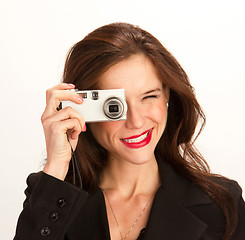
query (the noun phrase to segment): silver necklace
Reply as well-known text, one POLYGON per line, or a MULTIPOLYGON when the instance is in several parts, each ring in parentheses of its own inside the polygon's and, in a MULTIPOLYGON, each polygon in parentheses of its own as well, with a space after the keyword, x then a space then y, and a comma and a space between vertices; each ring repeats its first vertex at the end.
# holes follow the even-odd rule
POLYGON ((148 201, 143 209, 137 218, 134 222, 125 236, 122 235, 121 229, 118 222, 112 207, 108 196, 105 190, 102 187, 102 191, 104 192, 109 204, 111 210, 114 218, 117 225, 117 227, 121 237, 121 240, 126 240, 126 239, 129 235, 129 234, 132 230, 143 214, 145 210, 154 196, 155 194, 155 192, 148 201))

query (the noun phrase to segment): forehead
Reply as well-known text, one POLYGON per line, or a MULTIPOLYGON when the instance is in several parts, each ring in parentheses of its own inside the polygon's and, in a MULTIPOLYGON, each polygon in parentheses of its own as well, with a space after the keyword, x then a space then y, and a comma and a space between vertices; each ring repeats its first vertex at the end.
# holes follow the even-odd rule
POLYGON ((160 88, 162 85, 160 78, 157 73, 156 69, 150 60, 145 56, 141 54, 137 55, 133 55, 127 59, 120 62, 114 65, 110 68, 100 77, 99 82, 99 88, 104 89, 114 89, 123 88, 127 91, 132 91, 137 92, 149 90, 156 87, 160 88))

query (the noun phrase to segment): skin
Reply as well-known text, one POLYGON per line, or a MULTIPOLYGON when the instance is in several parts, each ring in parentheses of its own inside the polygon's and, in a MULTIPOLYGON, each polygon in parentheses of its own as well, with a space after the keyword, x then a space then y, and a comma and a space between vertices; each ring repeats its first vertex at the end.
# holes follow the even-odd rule
MULTIPOLYGON (((115 89, 124 88, 126 93, 127 105, 128 109, 127 114, 127 120, 123 121, 92 123, 89 126, 95 138, 108 152, 108 163, 101 173, 101 182, 100 187, 105 190, 110 201, 105 197, 109 225, 110 229, 111 239, 116 240, 121 238, 117 225, 110 206, 111 205, 121 229, 122 235, 125 236, 137 218, 145 207, 147 203, 149 203, 143 214, 127 238, 128 240, 137 238, 141 229, 146 226, 150 211, 154 195, 160 185, 160 180, 157 163, 154 154, 155 148, 165 128, 167 119, 167 104, 169 96, 169 90, 162 87, 162 83, 153 65, 148 58, 143 55, 139 54, 122 61, 113 66, 100 77, 98 88, 103 89, 115 89), (150 142, 146 145, 139 148, 129 148, 123 143, 122 139, 141 134, 153 128, 150 142)), ((63 181, 67 173, 71 154, 70 146, 67 140, 67 132, 73 149, 76 148, 78 137, 81 132, 86 130, 85 123, 82 116, 71 108, 64 109, 57 111, 60 101, 69 100, 82 105, 82 101, 73 91, 65 91, 68 89, 73 89, 75 86, 62 83, 47 91, 47 105, 41 119, 43 124, 47 147, 47 163, 42 171, 63 181)))
MULTIPOLYGON (((167 106, 169 91, 167 88, 163 89, 161 82, 152 63, 144 55, 134 55, 127 59, 113 66, 105 73, 100 77, 99 89, 112 89, 125 88, 128 109, 126 121, 104 122, 94 123, 90 124, 91 131, 96 139, 109 153, 108 165, 103 171, 101 175, 101 187, 106 191, 120 227, 123 236, 125 236, 149 200, 151 200, 145 211, 126 239, 136 239, 141 229, 146 226, 150 211, 153 197, 160 184, 158 168, 154 154, 155 148, 165 128, 167 119, 167 106), (152 137, 150 143, 143 147, 136 149, 129 148, 122 143, 121 139, 126 138, 140 134, 153 128, 152 137)), ((121 239, 119 231, 107 198, 105 197, 106 201, 108 217, 112 239, 121 239)))
POLYGON ((43 171, 44 172, 61 180, 64 180, 67 173, 71 156, 71 148, 69 143, 67 140, 67 132, 68 134, 70 142, 74 150, 76 148, 78 137, 81 132, 86 130, 85 123, 82 116, 75 111, 70 107, 57 111, 60 101, 70 100, 78 104, 82 104, 83 101, 78 95, 71 91, 66 91, 69 89, 74 89, 76 86, 63 83, 46 90, 46 107, 41 119, 43 127, 46 142, 47 156, 46 166, 45 164, 43 171))

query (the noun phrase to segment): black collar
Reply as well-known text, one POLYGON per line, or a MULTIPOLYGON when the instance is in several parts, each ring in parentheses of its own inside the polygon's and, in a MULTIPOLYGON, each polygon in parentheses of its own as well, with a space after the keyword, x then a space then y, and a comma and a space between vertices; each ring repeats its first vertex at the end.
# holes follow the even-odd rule
POLYGON ((157 192, 153 203, 151 212, 143 239, 148 240, 158 240, 162 239, 169 240, 177 240, 182 239, 195 240, 199 239, 208 226, 193 214, 188 208, 194 206, 208 204, 212 202, 203 190, 184 177, 176 173, 171 166, 160 160, 158 162, 160 176, 162 181, 162 185, 157 192))

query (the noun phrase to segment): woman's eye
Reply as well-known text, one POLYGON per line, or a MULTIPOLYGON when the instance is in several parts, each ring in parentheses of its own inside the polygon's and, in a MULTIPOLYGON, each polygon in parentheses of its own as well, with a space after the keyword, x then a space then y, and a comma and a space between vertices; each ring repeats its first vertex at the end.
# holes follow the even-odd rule
POLYGON ((159 96, 157 95, 148 95, 150 96, 146 96, 142 99, 144 100, 144 99, 157 98, 159 96))

